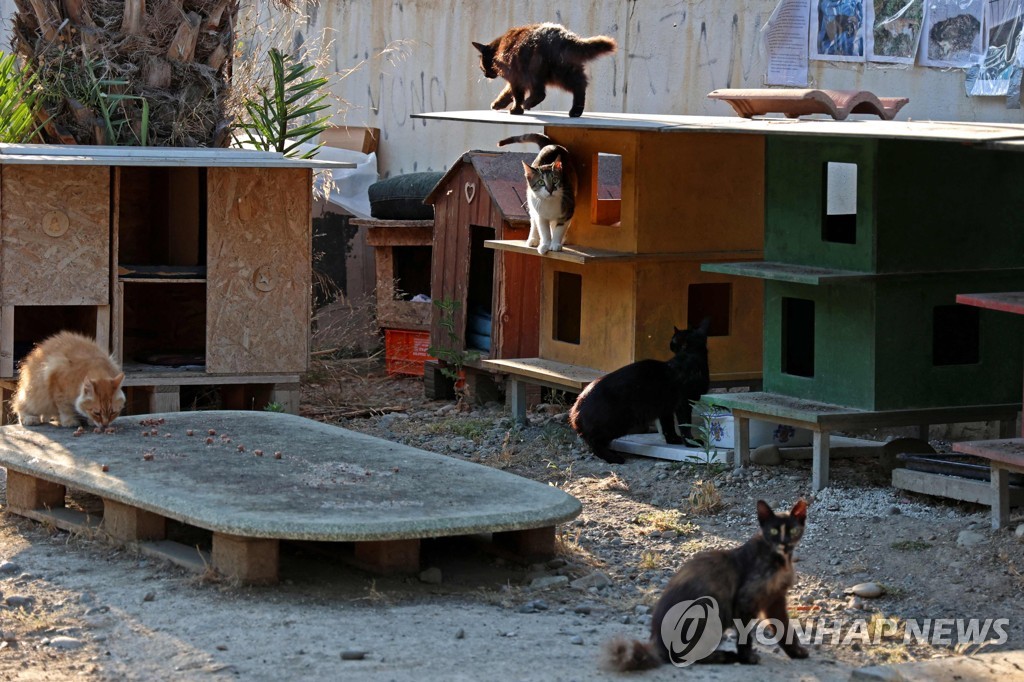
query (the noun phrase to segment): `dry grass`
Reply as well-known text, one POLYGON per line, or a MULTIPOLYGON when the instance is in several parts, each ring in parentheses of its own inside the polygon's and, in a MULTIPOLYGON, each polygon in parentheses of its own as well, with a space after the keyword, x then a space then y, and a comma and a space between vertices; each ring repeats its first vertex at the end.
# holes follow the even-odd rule
POLYGON ((689 507, 691 512, 695 514, 706 515, 712 514, 724 507, 720 492, 712 480, 695 480, 692 486, 688 498, 689 507))
POLYGON ((665 531, 674 531, 681 535, 690 535, 699 531, 699 527, 692 522, 684 520, 682 513, 677 510, 672 509, 668 510, 655 510, 643 512, 636 517, 636 523, 652 530, 665 531))
POLYGON ((628 492, 630 489, 629 483, 617 473, 613 473, 597 481, 593 488, 600 490, 611 490, 624 492, 628 492))

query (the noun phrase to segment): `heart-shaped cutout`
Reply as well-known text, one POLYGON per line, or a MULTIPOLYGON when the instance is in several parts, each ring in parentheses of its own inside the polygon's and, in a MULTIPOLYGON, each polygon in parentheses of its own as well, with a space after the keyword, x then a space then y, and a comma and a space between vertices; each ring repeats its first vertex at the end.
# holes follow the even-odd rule
POLYGON ((464 186, 464 192, 467 202, 468 203, 472 203, 475 197, 476 189, 476 183, 470 182, 466 182, 464 186))

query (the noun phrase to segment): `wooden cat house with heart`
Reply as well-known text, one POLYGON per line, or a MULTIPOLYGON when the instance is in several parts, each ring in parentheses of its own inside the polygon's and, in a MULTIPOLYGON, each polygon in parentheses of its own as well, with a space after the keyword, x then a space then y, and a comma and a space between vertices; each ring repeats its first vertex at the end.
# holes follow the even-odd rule
MULTIPOLYGON (((640 115, 585 114, 580 118, 536 113, 514 117, 502 112, 471 111, 422 114, 426 117, 462 121, 543 126, 546 135, 569 150, 578 174, 575 212, 563 250, 540 255, 519 236, 494 236, 483 244, 505 259, 515 256, 535 264, 540 284, 536 353, 518 352, 499 346, 482 365, 511 377, 514 393, 528 383, 576 391, 603 374, 641 358, 667 358, 673 327, 699 323, 705 316, 713 319, 709 341, 712 381, 718 384, 757 384, 760 377, 761 283, 701 271, 700 264, 709 260, 761 259, 763 211, 763 141, 762 137, 677 129, 668 121, 640 115)), ((526 409, 522 399, 514 399, 519 415, 526 409)), ((517 187, 523 193, 526 184, 520 172, 517 187)))
POLYGON ((540 264, 536 259, 513 253, 498 253, 485 247, 486 242, 496 239, 526 239, 529 227, 522 162, 531 162, 535 153, 473 150, 460 155, 425 199, 434 209, 433 256, 430 288, 433 304, 430 319, 431 344, 437 347, 487 357, 533 355, 537 353, 540 297, 540 264))
POLYGON ((333 164, 287 159, 275 153, 219 149, 77 147, 50 145, 0 145, 0 380, 6 404, 16 383, 18 362, 40 341, 63 328, 84 333, 110 349, 125 369, 129 412, 173 411, 189 403, 191 395, 216 388, 222 407, 258 409, 273 401, 297 413, 299 375, 307 369, 309 350, 312 168, 333 164))

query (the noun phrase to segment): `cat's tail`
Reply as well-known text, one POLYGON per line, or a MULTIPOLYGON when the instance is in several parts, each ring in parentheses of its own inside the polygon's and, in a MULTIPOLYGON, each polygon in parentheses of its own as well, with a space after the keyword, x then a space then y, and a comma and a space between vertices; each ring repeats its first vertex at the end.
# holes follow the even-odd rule
POLYGON ((617 50, 617 43, 612 37, 600 35, 587 38, 578 37, 574 40, 567 42, 563 54, 564 60, 581 64, 604 54, 613 53, 617 50))
POLYGON ((617 672, 622 672, 652 669, 661 666, 663 662, 650 643, 623 637, 616 637, 605 644, 601 664, 604 669, 617 672))
POLYGON ((498 142, 498 146, 505 146, 510 144, 535 142, 540 148, 556 144, 553 140, 545 135, 538 133, 529 133, 521 135, 505 138, 498 142))

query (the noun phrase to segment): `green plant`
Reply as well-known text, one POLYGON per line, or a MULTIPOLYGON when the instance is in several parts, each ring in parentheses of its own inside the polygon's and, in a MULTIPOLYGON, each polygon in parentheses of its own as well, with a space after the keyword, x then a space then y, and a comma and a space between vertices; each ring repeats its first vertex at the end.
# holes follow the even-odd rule
POLYGON ((129 81, 121 79, 97 78, 94 63, 86 62, 86 70, 91 82, 91 100, 99 109, 104 124, 105 140, 99 142, 116 145, 122 137, 122 132, 126 127, 140 146, 146 146, 149 135, 149 103, 143 96, 125 94, 117 90, 129 87, 129 81), (124 113, 119 117, 115 118, 119 110, 124 112, 123 105, 132 100, 140 102, 141 116, 139 133, 132 127, 130 118, 124 113))
POLYGON ((34 74, 27 74, 17 69, 15 55, 0 52, 0 143, 28 143, 36 134, 39 128, 35 123, 34 114, 37 107, 38 94, 35 88, 36 78, 34 74))
POLYGON ((324 101, 328 95, 319 93, 328 83, 328 79, 323 77, 304 79, 317 67, 296 62, 275 48, 268 50, 268 58, 271 64, 273 85, 271 91, 264 87, 258 88, 258 97, 243 102, 249 120, 238 125, 247 135, 249 141, 258 149, 266 151, 276 151, 290 157, 311 158, 316 155, 321 145, 317 145, 311 150, 299 155, 298 146, 314 138, 328 127, 329 116, 320 117, 304 123, 299 122, 313 117, 319 112, 330 107, 324 101))
POLYGON ((890 544, 891 548, 898 551, 921 551, 929 548, 933 545, 925 541, 921 540, 900 540, 890 544))
POLYGON ((447 338, 447 343, 440 345, 431 345, 428 349, 428 353, 444 363, 439 368, 443 376, 455 382, 457 395, 462 399, 464 389, 459 386, 462 377, 462 370, 467 363, 476 361, 480 356, 479 352, 460 348, 460 338, 456 331, 455 316, 460 307, 460 302, 449 299, 434 300, 434 305, 438 307, 441 313, 439 323, 447 338))
MULTIPOLYGON (((694 419, 696 423, 680 425, 690 428, 692 437, 686 439, 687 444, 693 447, 701 449, 702 453, 688 455, 686 459, 690 464, 701 464, 709 467, 709 475, 714 475, 725 469, 725 465, 718 461, 719 450, 715 445, 712 431, 713 423, 711 419, 703 418, 694 419)), ((711 415, 715 405, 704 399, 696 401, 691 401, 691 415, 711 415)))
POLYGON ((284 406, 277 402, 270 402, 262 408, 267 412, 282 413, 285 411, 284 406))

